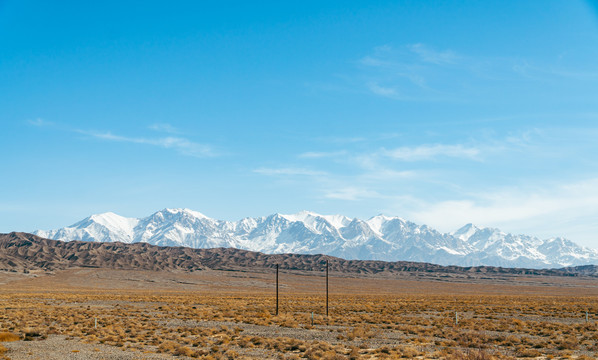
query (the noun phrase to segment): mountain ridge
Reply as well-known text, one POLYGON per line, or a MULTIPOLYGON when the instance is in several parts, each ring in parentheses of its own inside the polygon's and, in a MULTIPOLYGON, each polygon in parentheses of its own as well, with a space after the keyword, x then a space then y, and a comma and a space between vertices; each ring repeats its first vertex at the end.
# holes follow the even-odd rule
POLYGON ((348 260, 321 254, 267 254, 231 248, 196 249, 185 247, 167 247, 151 245, 147 243, 95 242, 75 241, 67 242, 43 238, 29 233, 14 232, 7 234, 0 234, 0 271, 24 272, 39 271, 50 272, 78 267, 95 268, 106 268, 122 270, 177 271, 190 272, 208 270, 243 271, 270 271, 278 265, 282 270, 295 271, 324 272, 328 261, 330 271, 345 274, 365 275, 384 274, 391 276, 398 274, 410 276, 427 276, 440 277, 452 275, 471 278, 484 278, 488 276, 557 276, 566 277, 575 276, 598 277, 598 266, 592 265, 554 269, 539 269, 507 268, 484 266, 473 267, 443 266, 435 264, 403 261, 391 262, 368 260, 348 260))
POLYGON ((166 208, 144 218, 126 218, 113 213, 107 213, 92 215, 70 226, 50 231, 37 230, 32 233, 43 237, 57 240, 70 241, 75 240, 97 242, 147 243, 162 246, 183 246, 193 248, 207 248, 228 247, 272 254, 284 253, 323 254, 347 259, 368 260, 428 262, 442 265, 522 267, 527 268, 550 268, 598 264, 598 251, 580 246, 569 240, 557 237, 542 240, 533 236, 508 234, 493 228, 481 228, 468 224, 451 233, 442 233, 426 225, 419 225, 401 218, 382 215, 377 215, 366 220, 338 215, 322 215, 308 211, 288 215, 276 213, 268 216, 253 218, 247 217, 237 221, 224 221, 210 218, 199 212, 188 209, 172 209, 166 208))

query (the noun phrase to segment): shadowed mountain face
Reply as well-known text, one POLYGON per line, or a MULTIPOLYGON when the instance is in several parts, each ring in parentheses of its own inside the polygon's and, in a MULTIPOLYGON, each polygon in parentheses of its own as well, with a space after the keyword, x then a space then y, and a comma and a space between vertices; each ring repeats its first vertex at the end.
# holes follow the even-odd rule
POLYGON ((294 253, 309 254, 324 254, 348 259, 369 260, 426 262, 444 265, 521 267, 530 268, 550 268, 579 265, 598 264, 598 251, 580 246, 566 239, 554 238, 543 240, 531 236, 507 234, 497 229, 481 228, 469 224, 452 233, 441 233, 425 225, 419 225, 396 217, 376 216, 367 220, 353 219, 340 215, 322 215, 306 211, 291 215, 274 214, 267 217, 247 218, 234 222, 212 219, 198 212, 186 209, 164 209, 142 219, 127 218, 111 213, 93 215, 73 225, 56 230, 33 232, 39 236, 56 240, 71 241, 142 243, 163 246, 183 246, 193 248, 234 248, 270 254, 294 253))
POLYGON ((104 243, 75 241, 65 242, 46 239, 27 233, 0 234, 0 270, 21 272, 34 270, 51 271, 77 267, 88 267, 118 269, 165 271, 227 270, 248 271, 270 271, 278 264, 282 270, 305 271, 324 271, 327 259, 330 271, 350 275, 415 273, 458 274, 481 275, 485 276, 509 274, 513 275, 588 276, 598 276, 598 267, 592 266, 558 269, 519 269, 515 268, 443 266, 426 263, 348 260, 322 255, 277 254, 271 255, 230 248, 202 249, 194 249, 186 247, 163 247, 142 243, 127 244, 121 243, 104 243))
POLYGON ((201 266, 196 261, 192 249, 184 248, 173 248, 153 246, 146 243, 127 244, 117 243, 64 242, 46 239, 27 233, 0 234, 0 268, 7 270, 44 270, 49 271, 74 267, 91 267, 121 269, 158 270, 200 270, 201 266))

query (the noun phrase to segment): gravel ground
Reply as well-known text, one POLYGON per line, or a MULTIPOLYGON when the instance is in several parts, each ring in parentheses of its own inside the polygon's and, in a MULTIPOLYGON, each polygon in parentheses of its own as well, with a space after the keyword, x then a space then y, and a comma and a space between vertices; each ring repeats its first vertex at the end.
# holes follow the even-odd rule
POLYGON ((8 342, 2 343, 8 350, 5 355, 12 360, 112 360, 121 359, 125 360, 162 359, 173 359, 174 357, 170 355, 147 353, 148 354, 117 347, 98 344, 89 344, 82 342, 78 339, 67 340, 67 337, 60 335, 50 335, 46 340, 8 342))
POLYGON ((353 346, 360 346, 365 343, 369 347, 377 348, 384 346, 388 346, 392 347, 405 344, 405 338, 414 336, 407 335, 393 331, 377 330, 375 335, 370 338, 361 338, 353 340, 342 339, 338 339, 339 334, 345 335, 347 330, 353 327, 318 325, 311 329, 299 328, 293 328, 277 326, 266 326, 242 323, 219 321, 198 321, 190 320, 186 321, 177 319, 162 322, 162 324, 172 328, 181 327, 193 327, 216 328, 225 326, 231 329, 238 328, 242 329, 241 335, 248 336, 256 336, 268 338, 286 337, 306 341, 324 341, 334 345, 353 346))

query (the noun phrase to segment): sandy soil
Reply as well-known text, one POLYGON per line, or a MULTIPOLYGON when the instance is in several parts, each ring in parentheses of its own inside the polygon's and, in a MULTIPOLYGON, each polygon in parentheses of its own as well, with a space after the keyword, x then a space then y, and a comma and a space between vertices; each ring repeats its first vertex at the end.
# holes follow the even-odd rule
POLYGON ((35 341, 22 341, 3 343, 8 350, 5 355, 14 360, 88 360, 115 360, 119 359, 128 360, 155 359, 172 359, 173 357, 169 355, 145 353, 99 344, 86 344, 78 339, 57 335, 50 335, 47 339, 35 341))
MULTIPOLYGON (((168 304, 162 302, 158 303, 116 300, 92 300, 70 301, 53 299, 54 294, 86 295, 115 294, 178 296, 196 296, 219 294, 226 296, 273 296, 275 289, 274 273, 212 270, 189 272, 144 271, 79 268, 57 271, 53 274, 0 272, 1 295, 31 298, 65 308, 82 309, 87 308, 111 311, 118 308, 138 309, 153 317, 152 309, 168 304)), ((360 296, 376 295, 398 297, 426 298, 430 296, 455 296, 455 302, 461 296, 483 295, 492 296, 504 296, 561 297, 565 300, 572 296, 598 297, 598 278, 576 278, 541 276, 527 277, 522 276, 508 282, 501 278, 476 279, 451 281, 451 279, 429 277, 420 279, 367 276, 357 277, 331 272, 330 283, 331 297, 335 302, 347 295, 360 296)), ((242 335, 275 338, 289 338, 307 341, 324 341, 333 345, 353 346, 365 348, 394 347, 402 343, 412 335, 395 331, 380 330, 373 339, 339 340, 339 336, 347 330, 321 323, 321 314, 320 323, 313 328, 272 326, 264 326, 239 322, 166 319, 159 324, 165 328, 215 328, 223 326, 242 329, 242 335)), ((104 345, 99 343, 87 344, 76 338, 50 334, 46 340, 2 343, 9 350, 5 355, 14 360, 27 359, 159 359, 185 358, 155 353, 156 348, 139 350, 122 347, 104 345)), ((322 295, 325 293, 325 277, 319 272, 313 273, 282 271, 280 275, 280 296, 287 302, 295 297, 322 295)), ((528 321, 583 324, 584 319, 559 318, 555 315, 523 315, 518 318, 528 321)), ((268 349, 235 349, 238 353, 246 357, 257 359, 277 358, 278 354, 268 349)), ((462 319, 472 318, 475 314, 461 313, 462 319)), ((425 312, 417 316, 445 316, 425 312)), ((310 314, 306 312, 304 323, 308 323, 310 314)))

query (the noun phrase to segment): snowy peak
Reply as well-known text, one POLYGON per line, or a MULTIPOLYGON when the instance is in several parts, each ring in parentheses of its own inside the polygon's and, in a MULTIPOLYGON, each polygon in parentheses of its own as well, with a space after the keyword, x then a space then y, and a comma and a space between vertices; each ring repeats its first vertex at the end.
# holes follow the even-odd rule
POLYGON ((123 217, 110 212, 92 215, 68 227, 56 230, 46 231, 35 231, 37 235, 53 239, 74 239, 86 241, 105 242, 109 242, 118 241, 128 243, 133 242, 135 232, 135 228, 139 222, 139 219, 123 217))
POLYGON ((319 215, 323 218, 336 228, 339 229, 348 225, 352 220, 352 219, 342 215, 319 215))
POLYGON ((551 253, 558 254, 558 259, 559 263, 568 264, 576 264, 580 262, 592 263, 593 259, 598 258, 598 251, 596 250, 580 246, 571 241, 561 237, 557 237, 555 238, 551 238, 545 241, 538 247, 538 251, 546 253, 551 253))
POLYGON ((166 218, 183 218, 210 219, 210 218, 199 212, 188 209, 180 208, 166 208, 153 214, 152 216, 166 218))
POLYGON ((319 222, 325 221, 333 227, 339 229, 345 226, 351 222, 351 219, 345 216, 341 215, 323 215, 308 211, 305 210, 298 213, 289 215, 279 215, 291 222, 302 222, 309 226, 313 228, 317 228, 319 222))
POLYGON ((396 217, 391 217, 380 214, 371 218, 367 220, 367 223, 374 232, 381 235, 383 234, 383 227, 390 222, 400 223, 400 226, 404 226, 405 222, 402 218, 396 217))
POLYGON ((451 235, 460 239, 464 241, 468 241, 471 237, 473 235, 481 229, 479 228, 474 225, 470 223, 451 233, 451 235))
POLYGON ((75 240, 101 242, 113 242, 118 241, 128 243, 143 242, 163 246, 182 246, 198 248, 230 247, 266 253, 292 253, 325 254, 348 259, 397 261, 401 260, 427 262, 445 265, 456 265, 469 266, 478 265, 543 268, 598 264, 598 251, 582 247, 565 238, 554 238, 543 240, 531 236, 509 234, 493 228, 480 228, 470 223, 453 232, 444 234, 426 225, 415 224, 398 217, 378 215, 366 220, 338 215, 323 215, 308 211, 302 211, 292 215, 278 214, 256 218, 246 218, 233 222, 212 219, 199 212, 188 209, 166 208, 141 219, 127 218, 110 212, 91 216, 70 226, 55 230, 34 232, 37 236, 66 241, 75 240))
POLYGON ((307 219, 311 219, 319 217, 321 217, 322 216, 316 213, 304 210, 294 214, 287 214, 289 215, 281 214, 276 214, 283 217, 292 222, 296 222, 298 221, 303 222, 307 220, 307 219))
POLYGON ((105 213, 92 215, 81 222, 74 225, 81 228, 89 224, 93 224, 94 223, 103 226, 112 231, 123 231, 127 233, 132 234, 134 228, 140 220, 137 219, 124 217, 111 212, 107 212, 105 213))

